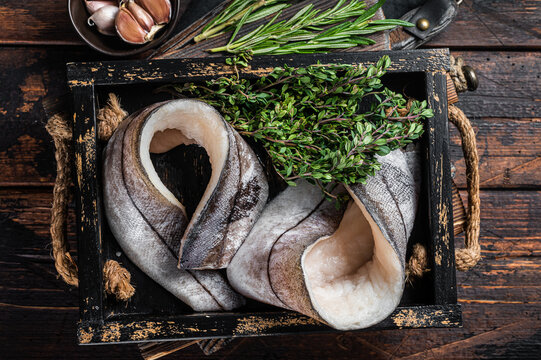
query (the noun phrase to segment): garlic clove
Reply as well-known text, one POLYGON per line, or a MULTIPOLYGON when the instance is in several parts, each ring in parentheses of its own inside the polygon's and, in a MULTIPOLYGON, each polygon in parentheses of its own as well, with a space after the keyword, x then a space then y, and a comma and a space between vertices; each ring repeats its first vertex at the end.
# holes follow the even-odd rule
POLYGON ((118 7, 118 1, 112 0, 85 0, 85 4, 87 9, 91 15, 93 14, 101 8, 105 6, 114 6, 118 7))
POLYGON ((165 24, 161 25, 154 25, 149 32, 145 37, 146 41, 150 41, 153 40, 157 32, 162 29, 165 25, 165 24))
POLYGON ((133 1, 129 0, 126 5, 125 5, 129 11, 137 21, 139 24, 145 31, 150 32, 155 23, 154 20, 149 13, 145 11, 142 7, 138 5, 133 1))
POLYGON ((169 0, 135 0, 135 2, 147 11, 151 15, 154 20, 156 24, 163 25, 161 24, 166 24, 170 21, 171 15, 171 4, 169 0))
POLYGON ((110 5, 103 6, 88 18, 87 22, 89 26, 95 26, 99 32, 105 35, 115 35, 115 19, 119 12, 119 8, 115 6, 110 5))
POLYGON ((147 36, 148 32, 144 30, 138 22, 126 7, 121 7, 116 17, 115 26, 117 34, 126 42, 133 44, 142 44, 147 42, 147 36))

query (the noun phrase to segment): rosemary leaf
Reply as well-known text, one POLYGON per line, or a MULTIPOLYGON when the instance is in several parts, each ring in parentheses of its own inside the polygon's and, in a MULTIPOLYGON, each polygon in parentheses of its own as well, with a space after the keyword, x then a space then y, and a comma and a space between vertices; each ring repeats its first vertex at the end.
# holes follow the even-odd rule
POLYGON ((226 52, 238 55, 244 53, 249 55, 270 54, 280 54, 326 52, 336 49, 345 49, 357 46, 373 44, 376 42, 364 36, 381 31, 390 30, 397 26, 413 26, 408 22, 392 19, 372 20, 372 18, 386 0, 381 0, 367 9, 365 1, 353 0, 340 0, 331 8, 325 10, 315 9, 314 4, 308 4, 290 18, 277 22, 278 17, 282 14, 282 10, 290 6, 287 1, 279 0, 234 0, 224 11, 211 21, 195 39, 196 42, 222 34, 229 31, 234 31, 227 45, 207 50, 213 52, 226 52), (246 24, 262 19, 274 15, 271 20, 251 31, 238 39, 235 38, 246 24))

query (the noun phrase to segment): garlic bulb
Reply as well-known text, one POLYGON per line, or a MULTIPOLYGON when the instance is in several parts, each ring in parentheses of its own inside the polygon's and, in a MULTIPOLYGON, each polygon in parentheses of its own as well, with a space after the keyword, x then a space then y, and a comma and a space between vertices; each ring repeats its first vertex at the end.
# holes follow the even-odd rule
POLYGON ((120 38, 126 42, 133 44, 143 44, 152 40, 157 32, 166 24, 169 22, 171 14, 171 6, 169 0, 128 0, 120 2, 120 10, 116 18, 115 25, 116 31, 120 38))
POLYGON ((95 26, 99 32, 105 35, 115 35, 115 20, 119 12, 119 8, 115 6, 111 5, 106 5, 101 7, 89 17, 87 21, 89 26, 95 26))

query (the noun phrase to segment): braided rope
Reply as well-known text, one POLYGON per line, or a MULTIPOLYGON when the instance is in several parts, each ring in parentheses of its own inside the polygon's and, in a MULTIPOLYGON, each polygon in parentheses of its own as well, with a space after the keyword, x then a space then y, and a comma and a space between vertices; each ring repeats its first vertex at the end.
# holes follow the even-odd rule
POLYGON ((463 71, 464 62, 461 56, 457 57, 450 56, 450 65, 451 65, 449 73, 453 82, 455 86, 456 92, 464 92, 468 90, 468 84, 465 75, 463 71))
MULTIPOLYGON (((53 200, 51 212, 51 224, 50 229, 55 267, 58 273, 67 284, 74 286, 79 286, 77 265, 70 254, 67 238, 67 217, 70 194, 71 168, 70 160, 72 155, 72 127, 67 115, 63 114, 55 114, 47 122, 46 129, 53 139, 55 146, 55 157, 57 164, 57 174, 53 191, 53 200)), ((105 288, 107 293, 114 295, 118 300, 127 301, 136 291, 130 283, 131 279, 131 274, 115 260, 109 260, 105 263, 103 271, 105 288)), ((118 98, 113 94, 109 94, 109 99, 107 105, 99 111, 97 117, 99 132, 98 136, 103 140, 108 140, 116 128, 127 115, 125 111, 121 109, 118 98)))
POLYGON ((77 266, 70 254, 66 236, 67 230, 66 218, 67 218, 69 198, 69 187, 71 176, 70 158, 72 131, 65 117, 59 114, 54 114, 48 121, 46 128, 49 133, 52 137, 56 148, 55 155, 57 166, 57 174, 53 192, 53 201, 51 215, 51 222, 50 231, 52 240, 53 256, 55 260, 55 267, 58 273, 68 285, 78 286, 77 266))
POLYGON ((467 271, 476 265, 481 258, 481 248, 479 243, 480 223, 480 206, 479 185, 480 181, 478 168, 479 164, 474 130, 470 122, 462 110, 455 106, 449 106, 449 119, 457 128, 461 134, 463 154, 465 159, 467 180, 468 204, 467 224, 465 231, 465 248, 456 251, 456 265, 458 270, 463 271, 467 271))

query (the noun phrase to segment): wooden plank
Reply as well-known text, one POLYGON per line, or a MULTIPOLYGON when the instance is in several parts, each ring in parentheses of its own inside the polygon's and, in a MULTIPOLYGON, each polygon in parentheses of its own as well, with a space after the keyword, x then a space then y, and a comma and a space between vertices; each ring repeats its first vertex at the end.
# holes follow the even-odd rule
POLYGON ((533 52, 470 52, 458 51, 451 54, 455 56, 462 56, 466 64, 474 68, 479 79, 479 88, 475 91, 460 94, 457 105, 471 118, 537 118, 541 117, 541 113, 539 105, 539 94, 541 94, 541 63, 538 59, 540 54, 533 52))
MULTIPOLYGON (((180 318, 170 316, 165 319, 160 318, 148 317, 144 320, 134 321, 130 319, 87 324, 81 322, 78 327, 78 340, 81 345, 126 342, 135 342, 147 340, 181 339, 186 340, 205 338, 218 338, 226 336, 241 337, 315 333, 335 333, 339 332, 311 318, 289 311, 287 312, 227 313, 213 313, 200 317, 195 316, 180 318)), ((399 307, 387 318, 375 325, 370 329, 391 329, 459 327, 461 323, 461 316, 460 305, 430 305, 399 307)))
POLYGON ((506 0, 486 0, 480 1, 464 0, 460 6, 457 17, 442 33, 425 45, 427 47, 439 47, 462 48, 466 47, 485 48, 490 51, 497 47, 528 49, 541 47, 541 31, 539 27, 539 14, 541 10, 539 1, 533 0, 510 1, 506 0))
MULTIPOLYGON (((538 218, 541 213, 541 203, 538 197, 541 193, 540 190, 532 191, 496 191, 489 190, 485 191, 481 191, 481 233, 483 237, 487 237, 493 241, 497 237, 502 239, 507 238, 511 243, 505 248, 491 250, 506 252, 510 254, 519 249, 523 249, 536 250, 528 247, 528 241, 537 241, 541 240, 541 223, 538 218)), ((461 195, 466 202, 465 192, 461 191, 461 195)), ((540 252, 534 252, 535 255, 540 252)))
MULTIPOLYGON (((535 304, 521 306, 506 304, 484 305, 476 304, 468 305, 464 308, 466 321, 463 329, 458 329, 451 331, 443 331, 436 329, 432 331, 410 331, 398 333, 382 334, 374 333, 365 338, 366 341, 377 348, 387 350, 397 359, 517 359, 521 358, 530 359, 535 359, 537 355, 535 349, 539 347, 541 322, 538 317, 539 312, 535 304), (516 317, 509 316, 515 311, 516 317)), ((385 357, 380 355, 376 358, 389 358, 390 356, 385 357)))
MULTIPOLYGON (((504 118, 470 118, 476 134, 479 162, 480 184, 481 188, 494 188, 539 187, 541 183, 541 118, 524 118, 520 119, 504 118)), ((451 142, 450 149, 452 162, 456 168, 454 181, 461 189, 466 187, 466 172, 459 133, 454 126, 450 125, 451 142)))
MULTIPOLYGON (((122 61, 67 63, 67 70, 68 84, 72 86, 91 83, 96 86, 103 85, 122 85, 127 84, 201 81, 220 76, 234 74, 232 67, 223 65, 226 57, 210 58, 160 60, 136 60, 128 62, 122 61)), ((387 68, 387 72, 440 72, 449 70, 449 52, 445 49, 387 51, 373 52, 314 54, 300 54, 277 56, 262 55, 251 60, 248 67, 239 69, 239 73, 247 77, 256 77, 263 76, 271 72, 275 67, 287 65, 300 67, 318 63, 339 63, 368 65, 376 62, 384 55, 389 55, 392 64, 387 68)))
POLYGON ((182 341, 160 342, 150 342, 137 344, 141 353, 141 357, 145 360, 153 360, 161 358, 172 353, 176 352, 193 345, 204 342, 205 344, 209 342, 213 343, 218 342, 229 342, 234 339, 227 338, 223 339, 196 340, 188 341, 182 341))
POLYGON ((100 191, 101 178, 99 167, 100 156, 97 146, 97 134, 95 100, 93 84, 72 86, 71 90, 73 95, 74 112, 73 119, 73 132, 74 156, 73 163, 75 183, 76 223, 78 247, 78 263, 85 262, 87 271, 79 271, 79 288, 80 310, 81 319, 85 321, 101 321, 102 317, 103 280, 102 282, 103 266, 101 256, 102 251, 101 216, 100 202, 98 198, 100 191))
POLYGON ((76 343, 76 324, 79 318, 77 309, 69 308, 46 308, 46 298, 43 297, 44 306, 28 306, 22 307, 15 304, 0 304, 0 310, 2 314, 2 326, 0 326, 0 347, 3 359, 97 359, 139 359, 139 352, 136 346, 79 347, 76 343))
MULTIPOLYGON (((23 2, 17 2, 6 0, 0 0, 0 45, 86 45, 83 40, 79 37, 72 25, 69 17, 67 1, 52 1, 47 3, 47 6, 43 6, 43 2, 35 0, 27 0, 23 2)), ((182 0, 180 11, 184 12, 190 3, 190 0, 182 0)), ((201 12, 192 14, 196 17, 201 12)))
POLYGON ((442 73, 430 74, 426 75, 426 90, 429 107, 433 109, 434 117, 427 120, 426 139, 428 152, 422 162, 428 164, 425 173, 425 183, 429 184, 427 197, 429 206, 428 216, 430 245, 431 249, 432 275, 434 279, 434 299, 436 304, 450 304, 456 302, 456 288, 453 233, 451 229, 453 222, 452 218, 451 177, 449 158, 448 116, 447 111, 446 75, 442 73))
MULTIPOLYGON (((534 359, 541 342, 541 322, 539 318, 539 304, 464 304, 464 328, 451 329, 394 330, 318 335, 288 335, 282 336, 238 339, 222 351, 212 355, 209 359, 298 359, 299 353, 305 358, 351 359, 353 353, 360 358, 380 359, 399 358, 409 356, 426 360, 433 351, 439 358, 468 359, 534 359)), ((100 358, 115 359, 138 358, 137 345, 77 346, 74 338, 77 310, 26 308, 0 305, 4 315, 0 335, 3 344, 11 344, 3 347, 3 356, 8 359, 22 358, 53 359, 76 357, 80 359, 93 359, 100 358), (11 337, 16 332, 17 338, 11 337)), ((200 359, 202 355, 198 346, 185 349, 170 358, 200 359)))
POLYGON ((56 1, 48 2, 46 7, 41 1, 33 0, 15 2, 7 0, 0 0, 0 44, 14 45, 25 44, 78 45, 84 44, 73 28, 68 15, 67 1, 56 1))
POLYGON ((2 185, 15 186, 20 184, 39 185, 51 185, 55 177, 54 152, 52 141, 46 132, 44 126, 47 119, 41 107, 41 101, 45 96, 57 97, 68 92, 65 77, 65 63, 70 59, 95 58, 95 54, 90 54, 82 49, 74 49, 70 50, 61 48, 49 50, 41 48, 5 48, 0 48, 0 97, 2 101, 0 105, 0 120, 2 127, 0 134, 0 176, 2 185))

